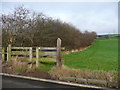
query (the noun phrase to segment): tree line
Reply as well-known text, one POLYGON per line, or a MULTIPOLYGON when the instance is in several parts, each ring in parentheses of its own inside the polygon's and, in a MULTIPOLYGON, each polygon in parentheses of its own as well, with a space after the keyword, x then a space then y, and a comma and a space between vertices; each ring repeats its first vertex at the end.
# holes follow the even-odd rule
POLYGON ((39 46, 56 46, 56 44, 57 38, 61 38, 62 42, 62 47, 64 47, 69 50, 74 49, 78 49, 91 45, 94 40, 96 37, 96 33, 94 32, 87 32, 89 31, 82 32, 74 26, 73 25, 62 21, 58 19, 53 19, 53 18, 46 15, 42 13, 39 13, 33 12, 23 7, 19 7, 15 8, 14 12, 9 14, 2 14, 0 18, 1 18, 2 24, 2 46, 5 47, 9 45, 7 44, 11 44, 13 46, 30 46, 34 47, 39 46))

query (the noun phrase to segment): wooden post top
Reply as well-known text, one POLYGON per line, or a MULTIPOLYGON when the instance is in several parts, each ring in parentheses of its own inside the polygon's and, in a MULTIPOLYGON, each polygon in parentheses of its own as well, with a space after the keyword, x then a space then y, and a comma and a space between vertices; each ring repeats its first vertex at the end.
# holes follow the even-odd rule
POLYGON ((59 37, 57 40, 61 41, 61 39, 59 37))

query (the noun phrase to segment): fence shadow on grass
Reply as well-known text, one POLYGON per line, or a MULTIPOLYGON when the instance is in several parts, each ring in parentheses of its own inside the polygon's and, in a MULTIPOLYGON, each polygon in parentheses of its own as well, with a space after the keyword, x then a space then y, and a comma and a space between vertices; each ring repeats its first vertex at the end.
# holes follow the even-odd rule
POLYGON ((45 62, 41 61, 40 63, 46 65, 52 65, 50 66, 54 65, 52 66, 56 65, 56 62, 45 62))

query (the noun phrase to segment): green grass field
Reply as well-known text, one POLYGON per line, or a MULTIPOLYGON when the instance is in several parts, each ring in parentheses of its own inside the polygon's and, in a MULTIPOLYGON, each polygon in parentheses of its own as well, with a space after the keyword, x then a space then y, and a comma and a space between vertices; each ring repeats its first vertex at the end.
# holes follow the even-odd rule
POLYGON ((71 68, 80 69, 85 69, 100 70, 107 70, 105 71, 112 70, 118 70, 118 39, 114 38, 110 38, 108 39, 100 40, 96 40, 93 44, 92 46, 91 46, 87 49, 83 51, 71 53, 67 55, 64 55, 62 58, 66 61, 63 63, 71 68))
POLYGON ((56 65, 55 58, 44 58, 42 59, 41 59, 39 63, 40 63, 39 68, 41 71, 48 72, 50 71, 52 67, 56 65))

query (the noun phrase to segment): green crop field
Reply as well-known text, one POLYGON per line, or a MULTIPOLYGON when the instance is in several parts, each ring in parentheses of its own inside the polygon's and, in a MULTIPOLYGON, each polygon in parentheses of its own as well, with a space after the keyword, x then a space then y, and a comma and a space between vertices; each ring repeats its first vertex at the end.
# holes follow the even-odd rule
POLYGON ((107 70, 105 71, 112 70, 118 70, 118 39, 114 38, 110 38, 108 39, 100 40, 96 40, 90 47, 83 51, 76 52, 68 54, 69 55, 64 55, 62 58, 66 61, 63 63, 71 68, 80 69, 84 69, 99 70, 107 70))

